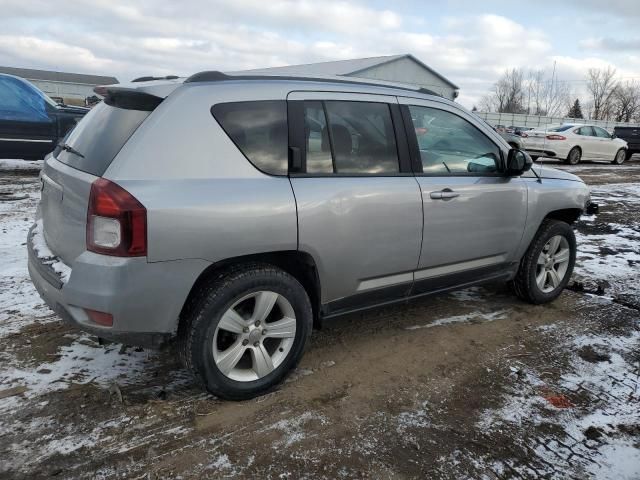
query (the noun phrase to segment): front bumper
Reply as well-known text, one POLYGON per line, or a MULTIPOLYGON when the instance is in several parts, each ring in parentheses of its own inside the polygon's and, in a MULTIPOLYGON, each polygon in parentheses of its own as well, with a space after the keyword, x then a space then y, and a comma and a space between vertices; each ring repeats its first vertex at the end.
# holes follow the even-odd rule
POLYGON ((148 263, 145 257, 124 258, 101 255, 86 251, 74 260, 72 271, 66 282, 55 273, 33 250, 30 231, 27 243, 29 254, 28 268, 32 282, 47 305, 65 320, 83 330, 107 339, 132 345, 159 346, 175 334, 181 309, 198 276, 210 263, 202 260, 185 260, 148 263), (113 326, 107 327, 94 323, 88 316, 85 309, 109 313, 113 315, 113 326))

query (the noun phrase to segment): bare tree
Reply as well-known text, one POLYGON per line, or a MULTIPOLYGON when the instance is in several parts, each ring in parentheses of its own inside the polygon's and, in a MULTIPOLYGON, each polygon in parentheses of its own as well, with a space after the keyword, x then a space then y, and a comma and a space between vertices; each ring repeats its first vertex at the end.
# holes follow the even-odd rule
POLYGON ((527 112, 536 115, 546 115, 546 111, 544 108, 544 103, 543 86, 545 73, 544 70, 535 70, 529 72, 527 80, 527 89, 528 93, 527 112))
POLYGON ((592 68, 588 70, 587 81, 587 89, 590 93, 593 104, 593 119, 606 119, 611 113, 613 93, 616 89, 617 83, 615 79, 616 70, 608 66, 607 69, 598 69, 592 68))
POLYGON ((570 104, 571 94, 568 83, 545 78, 545 70, 535 70, 529 72, 527 79, 527 111, 532 114, 539 115, 559 116, 570 104))
POLYGON ((634 81, 624 83, 624 85, 618 84, 614 90, 612 97, 611 104, 612 117, 619 122, 629 122, 639 114, 640 114, 640 85, 634 81))
POLYGON ((524 102, 524 87, 523 83, 524 75, 522 70, 514 68, 510 70, 505 71, 498 81, 494 84, 491 91, 484 101, 484 103, 492 107, 499 112, 506 113, 525 113, 524 102))

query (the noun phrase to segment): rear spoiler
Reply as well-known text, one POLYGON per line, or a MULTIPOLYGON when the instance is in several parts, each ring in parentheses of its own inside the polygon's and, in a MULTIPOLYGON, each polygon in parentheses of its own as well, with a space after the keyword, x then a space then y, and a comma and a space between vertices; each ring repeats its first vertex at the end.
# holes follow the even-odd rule
POLYGON ((147 111, 152 111, 165 99, 136 89, 107 86, 100 86, 93 89, 95 93, 104 97, 104 102, 108 105, 124 109, 147 111))
POLYGON ((93 92, 105 98, 105 103, 121 108, 141 110, 153 110, 170 94, 183 83, 183 79, 179 78, 153 79, 152 80, 109 85, 96 86, 93 92))

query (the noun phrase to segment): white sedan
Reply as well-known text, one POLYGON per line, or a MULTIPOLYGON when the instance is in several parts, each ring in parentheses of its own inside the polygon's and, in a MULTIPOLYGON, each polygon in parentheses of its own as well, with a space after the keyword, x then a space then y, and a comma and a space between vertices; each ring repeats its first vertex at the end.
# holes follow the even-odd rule
POLYGON ((627 142, 610 134, 604 129, 598 126, 585 124, 564 124, 551 126, 543 130, 533 130, 523 133, 523 146, 534 159, 542 156, 564 159, 566 163, 574 165, 583 160, 606 160, 616 164, 622 164, 625 160, 628 147, 627 142))

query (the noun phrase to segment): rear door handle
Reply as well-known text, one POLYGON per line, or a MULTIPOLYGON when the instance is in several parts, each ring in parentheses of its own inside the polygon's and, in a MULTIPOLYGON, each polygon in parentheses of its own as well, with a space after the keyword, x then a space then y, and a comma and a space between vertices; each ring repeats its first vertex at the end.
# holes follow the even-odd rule
POLYGON ((432 199, 436 199, 447 200, 458 197, 460 194, 449 189, 443 189, 445 190, 430 193, 430 198, 432 199))

